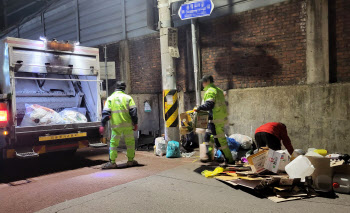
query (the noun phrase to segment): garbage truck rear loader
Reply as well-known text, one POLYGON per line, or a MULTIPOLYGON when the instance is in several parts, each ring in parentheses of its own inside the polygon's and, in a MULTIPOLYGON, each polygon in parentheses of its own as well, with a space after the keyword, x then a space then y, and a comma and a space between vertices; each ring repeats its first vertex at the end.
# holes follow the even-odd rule
POLYGON ((59 151, 72 151, 89 146, 96 147, 102 147, 107 145, 100 142, 99 128, 101 117, 101 110, 99 68, 99 49, 77 46, 68 42, 46 41, 38 41, 8 37, 0 42, 0 155, 0 159, 36 157, 40 154, 59 151), (72 120, 62 122, 56 122, 57 118, 62 117, 46 116, 45 121, 39 115, 46 112, 59 113, 64 110, 70 110, 84 117, 83 121, 72 122, 72 120), (28 117, 29 106, 34 106, 41 110, 37 118, 28 117), (27 118, 30 122, 24 122, 27 118))

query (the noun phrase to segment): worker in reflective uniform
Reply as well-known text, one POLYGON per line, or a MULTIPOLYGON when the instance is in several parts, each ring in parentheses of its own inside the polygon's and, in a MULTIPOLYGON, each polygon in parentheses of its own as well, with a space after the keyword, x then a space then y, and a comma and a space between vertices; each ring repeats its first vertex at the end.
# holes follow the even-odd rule
POLYGON ((102 125, 100 128, 100 133, 103 134, 105 126, 108 120, 111 120, 111 132, 110 149, 109 153, 110 161, 101 168, 106 169, 112 169, 117 167, 115 160, 116 160, 118 154, 117 152, 117 148, 121 139, 124 138, 127 148, 127 155, 126 153, 128 159, 127 166, 134 166, 138 164, 134 159, 135 153, 135 141, 133 131, 137 130, 138 117, 137 116, 137 109, 134 101, 131 96, 125 94, 126 84, 122 81, 118 81, 116 90, 107 100, 103 109, 102 116, 102 125))
POLYGON ((208 128, 206 134, 204 138, 205 143, 209 143, 212 147, 213 145, 210 139, 211 135, 214 136, 215 143, 219 146, 223 153, 225 157, 227 163, 234 163, 233 158, 226 139, 224 129, 227 122, 227 115, 228 117, 224 94, 222 90, 214 85, 214 81, 213 77, 209 75, 205 75, 201 80, 205 92, 204 97, 204 104, 196 108, 195 107, 195 111, 209 111, 209 119, 208 128))

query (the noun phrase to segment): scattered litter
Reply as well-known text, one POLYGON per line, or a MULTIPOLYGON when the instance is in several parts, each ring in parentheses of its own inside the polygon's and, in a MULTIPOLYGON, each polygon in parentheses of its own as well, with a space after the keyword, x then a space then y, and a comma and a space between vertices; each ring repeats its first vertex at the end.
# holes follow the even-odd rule
MULTIPOLYGON (((300 155, 303 152, 297 151, 299 155, 293 161, 287 150, 281 150, 275 151, 270 149, 262 148, 257 153, 246 158, 241 158, 241 162, 237 162, 236 165, 225 167, 217 167, 214 171, 204 170, 201 174, 206 177, 213 177, 218 180, 235 187, 243 187, 251 190, 259 196, 265 197, 276 203, 288 201, 312 198, 318 196, 317 192, 333 193, 333 191, 341 193, 350 193, 350 166, 348 162, 350 158, 348 155, 342 155, 330 154, 325 157, 300 155), (338 164, 331 164, 336 160, 338 164)), ((312 149, 311 151, 318 155, 320 155, 313 151, 317 149, 312 149)), ((325 154, 323 150, 318 153, 325 154)))
POLYGON ((224 172, 224 168, 220 167, 218 167, 213 171, 205 170, 201 172, 202 175, 208 178, 209 177, 213 177, 219 174, 220 173, 224 172))
POLYGON ((186 158, 190 158, 196 153, 194 152, 190 152, 184 153, 185 152, 181 153, 181 156, 186 158))

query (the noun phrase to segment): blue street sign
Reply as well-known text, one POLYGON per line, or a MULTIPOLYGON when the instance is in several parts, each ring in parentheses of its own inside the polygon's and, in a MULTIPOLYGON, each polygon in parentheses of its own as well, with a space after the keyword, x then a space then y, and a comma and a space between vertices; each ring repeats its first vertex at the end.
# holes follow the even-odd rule
POLYGON ((181 5, 181 6, 178 13, 181 20, 183 20, 201 17, 206 16, 210 16, 214 8, 214 4, 213 4, 212 0, 197 0, 199 1, 194 1, 181 5))

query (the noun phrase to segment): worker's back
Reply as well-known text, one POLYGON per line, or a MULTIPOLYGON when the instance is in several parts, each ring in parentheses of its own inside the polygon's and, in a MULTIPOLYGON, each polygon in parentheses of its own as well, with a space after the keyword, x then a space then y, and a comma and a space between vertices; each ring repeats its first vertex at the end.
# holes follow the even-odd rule
POLYGON ((130 107, 136 106, 133 100, 130 96, 126 94, 122 91, 115 91, 107 100, 111 110, 111 119, 112 127, 118 125, 122 124, 126 124, 125 127, 127 127, 126 125, 132 126, 132 120, 129 111, 130 107))
MULTIPOLYGON (((213 97, 215 104, 213 110, 213 119, 215 123, 215 120, 219 120, 226 119, 227 117, 227 106, 226 106, 224 94, 222 90, 214 85, 215 84, 211 84, 208 88, 206 92, 207 95, 208 93, 208 99, 211 97, 213 97)), ((205 98, 206 100, 206 97, 205 98)))

